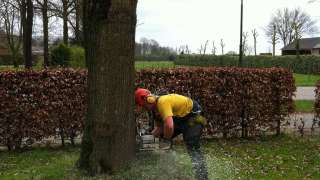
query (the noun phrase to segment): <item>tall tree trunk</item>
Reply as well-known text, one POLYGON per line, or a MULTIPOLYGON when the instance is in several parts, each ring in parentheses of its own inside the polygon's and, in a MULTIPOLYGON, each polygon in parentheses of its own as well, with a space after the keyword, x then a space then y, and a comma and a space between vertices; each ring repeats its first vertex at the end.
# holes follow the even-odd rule
POLYGON ((68 42, 68 38, 69 40, 68 33, 68 1, 66 0, 62 0, 63 4, 63 38, 64 44, 66 44, 67 46, 68 42))
POLYGON ((26 0, 22 0, 20 6, 21 22, 22 29, 22 33, 19 35, 22 35, 22 42, 23 58, 26 66, 26 62, 25 55, 27 50, 26 49, 27 47, 25 42, 26 36, 27 27, 26 22, 27 16, 26 18, 27 5, 26 0))
POLYGON ((86 57, 86 61, 88 69, 88 106, 81 152, 79 163, 80 168, 84 168, 88 170, 93 174, 105 173, 116 171, 123 165, 133 158, 135 149, 135 123, 133 111, 134 77, 134 55, 137 0, 84 0, 84 30, 86 57))
POLYGON ((48 0, 44 0, 43 3, 42 11, 43 19, 43 37, 44 45, 43 49, 44 55, 43 53, 44 57, 44 62, 43 66, 45 67, 49 66, 49 58, 48 41, 48 35, 49 37, 48 32, 48 0))
POLYGON ((33 4, 32 0, 27 0, 26 5, 25 21, 23 34, 24 40, 23 38, 24 46, 24 50, 25 68, 27 68, 28 69, 32 67, 32 36, 33 18, 33 4))
POLYGON ((275 53, 276 39, 276 27, 274 24, 273 29, 273 35, 272 39, 273 51, 273 57, 275 57, 275 53))
POLYGON ((76 0, 75 4, 76 8, 76 20, 75 33, 76 43, 79 45, 83 44, 82 43, 82 39, 80 27, 81 13, 81 6, 82 0, 76 0))

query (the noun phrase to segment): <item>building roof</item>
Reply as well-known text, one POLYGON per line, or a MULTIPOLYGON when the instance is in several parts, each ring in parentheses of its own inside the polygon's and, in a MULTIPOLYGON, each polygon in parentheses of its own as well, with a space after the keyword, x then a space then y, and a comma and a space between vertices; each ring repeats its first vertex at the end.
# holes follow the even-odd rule
MULTIPOLYGON (((303 38, 299 40, 300 47, 298 48, 301 50, 307 50, 316 49, 320 48, 320 37, 316 37, 312 38, 303 38)), ((297 41, 295 41, 286 46, 281 49, 283 50, 296 50, 295 43, 297 41)))

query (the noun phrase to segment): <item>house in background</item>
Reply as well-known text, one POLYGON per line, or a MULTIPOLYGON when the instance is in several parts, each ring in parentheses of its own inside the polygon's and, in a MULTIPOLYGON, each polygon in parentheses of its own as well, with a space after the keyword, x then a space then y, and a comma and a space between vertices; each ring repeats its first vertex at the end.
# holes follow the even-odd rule
MULTIPOLYGON (((320 37, 316 37, 314 38, 304 38, 299 40, 299 54, 302 55, 320 55, 320 37)), ((282 48, 282 55, 296 55, 296 40, 288 45, 282 48)))

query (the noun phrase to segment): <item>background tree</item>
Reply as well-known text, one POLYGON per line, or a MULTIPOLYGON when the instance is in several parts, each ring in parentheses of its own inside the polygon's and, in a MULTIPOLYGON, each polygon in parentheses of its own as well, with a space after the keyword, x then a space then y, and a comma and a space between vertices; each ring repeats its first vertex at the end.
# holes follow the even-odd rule
POLYGON ((48 5, 51 5, 50 0, 36 0, 36 9, 40 10, 42 18, 42 22, 43 38, 43 51, 44 61, 43 66, 45 67, 49 66, 49 16, 48 11, 53 8, 48 5))
POLYGON ((316 32, 317 32, 316 23, 316 21, 313 21, 309 15, 304 12, 300 9, 295 9, 293 12, 293 23, 292 23, 294 35, 294 39, 296 43, 296 50, 297 56, 299 56, 300 50, 299 44, 299 40, 303 37, 304 34, 312 34, 316 32))
POLYGON ((277 27, 276 25, 272 20, 265 29, 265 34, 268 39, 269 37, 269 39, 268 43, 269 41, 272 45, 272 49, 273 47, 272 54, 274 58, 275 55, 275 49, 277 42, 278 44, 279 36, 277 34, 277 27))
POLYGON ((74 13, 76 6, 75 7, 76 0, 55 0, 53 4, 54 8, 55 9, 53 9, 56 15, 56 16, 61 18, 63 22, 63 41, 66 46, 69 42, 69 32, 68 23, 70 22, 69 18, 70 14, 74 13))
MULTIPOLYGON (((175 54, 173 49, 168 47, 164 47, 160 46, 160 45, 156 40, 152 39, 148 39, 143 37, 143 38, 140 39, 140 43, 136 43, 136 50, 135 55, 138 56, 158 55, 166 55, 175 54)), ((185 50, 185 47, 184 48, 185 50)))
POLYGON ((282 9, 284 10, 278 9, 277 11, 273 16, 271 22, 272 25, 273 23, 276 27, 277 35, 282 42, 284 46, 286 46, 294 41, 297 36, 294 34, 296 33, 300 34, 301 37, 305 35, 310 35, 316 32, 317 30, 316 25, 316 21, 312 20, 310 16, 310 15, 298 8, 297 8, 293 10, 289 10, 288 8, 282 9), (295 30, 294 31, 295 25, 297 25, 295 30))
POLYGON ((215 57, 216 53, 216 49, 217 49, 215 45, 215 41, 212 41, 212 55, 214 55, 215 57))
POLYGON ((220 41, 221 51, 223 56, 224 54, 224 50, 225 44, 222 38, 220 41))
POLYGON ((249 35, 248 32, 243 32, 242 37, 243 37, 242 40, 242 44, 243 42, 242 46, 244 55, 247 55, 249 53, 248 38, 249 35))
POLYGON ((209 43, 209 40, 207 40, 204 45, 203 48, 203 53, 205 56, 207 48, 207 47, 209 43))
POLYGON ((19 2, 18 0, 21 13, 21 21, 23 28, 23 54, 25 62, 25 68, 29 69, 30 68, 32 67, 32 43, 33 23, 33 17, 34 13, 33 11, 34 9, 32 0, 22 0, 20 1, 19 2))
POLYGON ((256 48, 257 42, 258 33, 256 29, 253 29, 252 32, 254 43, 254 51, 255 57, 257 54, 256 48))
POLYGON ((5 33, 7 42, 5 43, 7 44, 11 54, 14 67, 18 67, 18 58, 21 53, 22 37, 22 29, 19 6, 16 1, 4 0, 0 0, 0 17, 1 15, 0 21, 0 30, 2 29, 1 24, 3 24, 3 30, 5 33))
POLYGON ((136 14, 137 0, 84 0, 84 37, 86 56, 86 61, 88 69, 88 107, 82 144, 79 166, 88 170, 93 174, 109 172, 115 171, 124 164, 128 162, 134 156, 135 146, 135 121, 133 111, 134 101, 134 80, 135 76, 134 61, 135 32, 136 22, 136 14))

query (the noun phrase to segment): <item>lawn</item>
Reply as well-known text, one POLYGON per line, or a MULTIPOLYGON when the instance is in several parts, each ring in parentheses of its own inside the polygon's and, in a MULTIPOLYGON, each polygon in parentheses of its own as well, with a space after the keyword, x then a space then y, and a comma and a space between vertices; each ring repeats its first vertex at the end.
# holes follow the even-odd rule
MULTIPOLYGON (((279 137, 270 137, 248 140, 235 139, 233 140, 212 140, 206 141, 203 145, 203 149, 206 155, 208 170, 210 179, 297 179, 320 179, 320 137, 316 137, 307 139, 302 139, 283 135, 279 137)), ((191 162, 183 145, 175 145, 173 151, 161 152, 146 152, 137 154, 136 160, 130 165, 112 176, 100 176, 93 178, 86 175, 75 168, 75 163, 78 158, 80 151, 78 147, 73 148, 55 149, 35 149, 20 153, 14 152, 0 152, 0 179, 87 179, 125 179, 132 180, 136 179, 143 180, 157 179, 161 180, 170 179, 180 179, 191 180, 193 176, 191 162)))
MULTIPOLYGON (((135 63, 135 67, 137 70, 141 69, 152 68, 172 68, 176 67, 173 61, 136 61, 135 63)), ((0 71, 9 70, 23 70, 24 68, 24 66, 20 66, 17 69, 12 66, 1 66, 0 64, 0 71)), ((42 65, 41 67, 40 65, 33 68, 34 69, 38 69, 36 70, 42 69, 42 65)))
POLYGON ((140 69, 151 68, 174 68, 175 66, 174 62, 172 61, 136 61, 135 63, 135 67, 138 71, 140 69))
POLYGON ((301 112, 305 113, 314 112, 314 105, 315 101, 311 100, 295 100, 295 111, 297 112, 301 112))
POLYGON ((294 74, 294 77, 296 86, 315 86, 317 81, 320 80, 320 75, 314 75, 298 74, 294 74))

